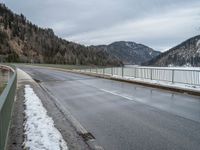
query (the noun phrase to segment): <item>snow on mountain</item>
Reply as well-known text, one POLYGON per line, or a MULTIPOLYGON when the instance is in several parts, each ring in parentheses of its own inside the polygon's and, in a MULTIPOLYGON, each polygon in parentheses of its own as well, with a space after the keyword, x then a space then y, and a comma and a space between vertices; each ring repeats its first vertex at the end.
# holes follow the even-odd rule
POLYGON ((136 42, 118 41, 120 42, 115 42, 108 45, 104 45, 94 46, 97 48, 102 48, 108 53, 116 57, 120 60, 123 61, 124 64, 134 64, 139 65, 142 63, 152 59, 153 58, 160 54, 160 52, 156 51, 149 47, 142 44, 134 43, 136 42))
POLYGON ((196 44, 197 49, 197 53, 200 53, 200 40, 198 40, 196 44))
POLYGON ((200 65, 200 35, 193 37, 172 48, 169 50, 159 55, 148 62, 144 63, 143 65, 161 66, 168 66, 172 64, 175 66, 188 66, 188 63, 190 67, 191 66, 199 67, 200 65))

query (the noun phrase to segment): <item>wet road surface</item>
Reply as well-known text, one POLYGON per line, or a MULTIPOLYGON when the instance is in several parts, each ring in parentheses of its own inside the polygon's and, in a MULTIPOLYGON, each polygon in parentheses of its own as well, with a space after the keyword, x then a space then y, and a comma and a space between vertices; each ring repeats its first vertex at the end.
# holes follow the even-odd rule
POLYGON ((115 81, 77 74, 35 67, 20 66, 20 68, 30 74, 33 78, 38 80, 57 98, 64 108, 68 109, 72 114, 96 139, 99 145, 103 146, 107 150, 173 150, 196 150, 200 149, 200 98, 198 97, 161 90, 137 85, 115 81))

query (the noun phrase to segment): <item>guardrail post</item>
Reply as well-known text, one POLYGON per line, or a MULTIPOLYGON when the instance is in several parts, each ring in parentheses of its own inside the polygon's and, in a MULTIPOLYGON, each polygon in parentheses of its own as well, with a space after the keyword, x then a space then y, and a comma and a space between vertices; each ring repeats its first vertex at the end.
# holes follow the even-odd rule
POLYGON ((96 74, 98 74, 98 71, 96 67, 96 74))
POLYGON ((90 69, 90 74, 91 72, 91 67, 90 69))
POLYGON ((150 69, 150 77, 152 81, 152 69, 150 69))
POLYGON ((134 73, 134 77, 137 78, 136 76, 137 74, 136 75, 136 70, 137 68, 135 66, 134 71, 135 69, 134 73))
POLYGON ((113 66, 111 69, 111 76, 113 76, 113 66))
POLYGON ((122 79, 124 76, 124 67, 122 65, 122 79))
POLYGON ((10 74, 10 69, 8 72, 8 80, 9 82, 10 74))
POLYGON ((174 69, 172 69, 172 83, 174 83, 174 69))
POLYGON ((105 75, 105 68, 103 68, 103 75, 105 75))

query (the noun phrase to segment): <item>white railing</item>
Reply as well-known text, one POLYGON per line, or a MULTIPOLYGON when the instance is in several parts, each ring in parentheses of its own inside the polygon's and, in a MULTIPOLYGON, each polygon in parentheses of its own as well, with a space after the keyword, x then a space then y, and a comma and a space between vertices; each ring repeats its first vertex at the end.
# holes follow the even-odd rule
POLYGON ((177 68, 159 67, 114 67, 110 68, 98 68, 82 69, 77 71, 86 72, 90 72, 90 73, 106 75, 116 77, 133 79, 143 79, 159 81, 164 81, 174 83, 179 83, 183 84, 196 85, 200 86, 200 69, 198 68, 189 69, 181 68, 177 68))

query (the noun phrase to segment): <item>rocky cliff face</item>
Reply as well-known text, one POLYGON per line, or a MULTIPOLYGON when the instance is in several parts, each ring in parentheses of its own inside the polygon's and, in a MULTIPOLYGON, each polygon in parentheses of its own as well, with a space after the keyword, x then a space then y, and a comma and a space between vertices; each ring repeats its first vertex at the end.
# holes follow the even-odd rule
POLYGON ((0 61, 13 62, 26 62, 49 63, 69 64, 92 65, 121 65, 122 63, 120 60, 106 52, 101 49, 97 49, 93 47, 86 47, 82 45, 64 40, 60 38, 55 35, 52 29, 44 29, 37 26, 33 24, 25 18, 22 14, 20 15, 15 14, 7 8, 4 4, 0 4, 0 61))
POLYGON ((123 61, 124 64, 135 64, 139 65, 142 63, 152 59, 160 54, 160 52, 153 50, 153 49, 141 44, 136 43, 132 42, 129 42, 122 41, 118 42, 115 42, 111 44, 107 45, 105 45, 93 46, 96 48, 105 49, 103 50, 111 55, 113 55, 119 59, 123 61))
POLYGON ((200 65, 200 35, 193 37, 176 46, 165 52, 161 54, 145 64, 145 65, 160 66, 194 66, 199 67, 200 65))

